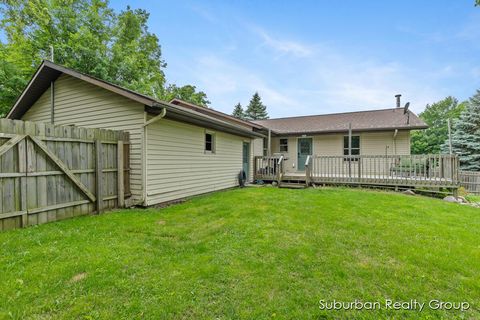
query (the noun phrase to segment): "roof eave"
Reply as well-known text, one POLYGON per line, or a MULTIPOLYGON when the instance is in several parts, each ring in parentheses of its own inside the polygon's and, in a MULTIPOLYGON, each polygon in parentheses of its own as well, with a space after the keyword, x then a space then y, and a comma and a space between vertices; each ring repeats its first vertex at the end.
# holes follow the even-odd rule
MULTIPOLYGON (((300 135, 314 135, 327 134, 340 133, 344 133, 348 132, 348 129, 342 129, 340 130, 331 130, 309 131, 275 131, 275 135, 279 136, 283 135, 285 136, 300 135)), ((366 128, 352 129, 352 132, 369 132, 376 131, 374 132, 383 131, 406 130, 419 130, 428 129, 428 126, 400 126, 396 127, 388 127, 370 128, 366 128)))
POLYGON ((256 131, 249 130, 244 127, 237 126, 230 123, 186 108, 181 106, 165 102, 158 102, 153 106, 147 106, 146 111, 155 114, 159 112, 161 108, 166 108, 167 112, 166 118, 170 117, 173 119, 179 119, 184 122, 202 125, 208 127, 212 127, 218 130, 227 132, 246 137, 257 138, 263 138, 266 136, 256 131))
POLYGON ((170 104, 179 105, 184 104, 192 107, 197 109, 201 108, 205 108, 207 112, 211 112, 232 121, 246 125, 257 129, 261 129, 265 128, 263 126, 258 124, 251 121, 240 119, 222 112, 203 106, 200 106, 180 99, 174 98, 169 102, 170 104))

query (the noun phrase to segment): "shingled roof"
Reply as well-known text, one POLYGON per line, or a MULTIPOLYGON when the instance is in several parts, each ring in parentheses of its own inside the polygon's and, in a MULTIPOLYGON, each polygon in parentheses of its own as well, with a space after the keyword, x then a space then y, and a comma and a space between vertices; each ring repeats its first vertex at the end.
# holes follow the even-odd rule
POLYGON ((351 123, 353 131, 376 131, 402 129, 426 129, 428 127, 417 115, 410 111, 404 112, 404 108, 391 108, 389 109, 375 110, 352 112, 320 115, 302 116, 252 121, 255 123, 263 126, 278 134, 297 134, 320 133, 327 133, 344 132, 348 131, 349 125, 351 123))

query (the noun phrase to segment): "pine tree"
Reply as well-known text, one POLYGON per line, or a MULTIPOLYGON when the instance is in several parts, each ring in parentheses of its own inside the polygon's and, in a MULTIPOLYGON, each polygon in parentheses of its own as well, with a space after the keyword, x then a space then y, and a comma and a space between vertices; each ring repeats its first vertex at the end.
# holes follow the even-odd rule
POLYGON ((245 118, 249 120, 258 120, 269 119, 268 114, 266 110, 266 106, 262 104, 260 95, 256 91, 255 93, 252 97, 245 113, 245 118))
POLYGON ((243 108, 239 102, 237 105, 236 104, 232 113, 233 116, 240 119, 245 119, 245 113, 243 109, 243 108))
MULTIPOLYGON (((454 124, 452 136, 452 152, 459 155, 460 163, 461 168, 465 170, 480 171, 480 90, 477 90, 476 94, 469 99, 465 109, 461 114, 459 119, 454 124)), ((442 151, 447 152, 449 151, 449 143, 447 138, 447 140, 442 147, 442 151)))

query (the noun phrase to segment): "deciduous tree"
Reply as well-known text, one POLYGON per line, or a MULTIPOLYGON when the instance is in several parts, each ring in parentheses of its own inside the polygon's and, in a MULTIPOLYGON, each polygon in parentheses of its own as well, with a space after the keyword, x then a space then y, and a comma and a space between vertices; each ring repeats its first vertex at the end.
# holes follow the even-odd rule
POLYGON ((418 115, 430 127, 427 129, 412 132, 411 148, 412 154, 437 154, 441 152, 441 147, 448 136, 448 130, 447 119, 451 119, 452 123, 456 121, 465 107, 465 103, 461 103, 459 104, 456 98, 449 96, 442 100, 426 106, 425 110, 418 115))
POLYGON ((167 86, 163 70, 166 66, 161 54, 161 48, 157 36, 148 30, 149 13, 145 10, 128 8, 116 14, 110 7, 107 0, 4 0, 0 6, 0 31, 5 34, 6 42, 0 44, 0 114, 5 113, 19 94, 43 59, 51 59, 50 46, 54 52, 54 62, 159 99, 167 99, 173 96, 180 96, 184 100, 205 105, 209 103, 205 93, 196 91, 194 86, 186 86, 179 88, 173 85, 167 86))
POLYGON ((195 86, 190 85, 186 85, 181 87, 171 84, 166 89, 164 95, 164 100, 169 101, 175 98, 179 99, 201 106, 207 107, 210 103, 207 96, 205 92, 201 91, 197 91, 195 86))

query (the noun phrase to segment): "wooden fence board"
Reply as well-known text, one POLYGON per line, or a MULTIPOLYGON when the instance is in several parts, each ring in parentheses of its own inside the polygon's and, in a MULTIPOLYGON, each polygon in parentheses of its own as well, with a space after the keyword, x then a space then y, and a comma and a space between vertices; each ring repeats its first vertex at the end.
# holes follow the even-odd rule
POLYGON ((461 170, 460 172, 459 170, 459 175, 460 185, 465 188, 468 192, 476 195, 480 195, 480 172, 469 171, 465 171, 461 170))
POLYGON ((129 165, 129 161, 125 161, 125 146, 129 146, 128 134, 118 131, 82 128, 71 126, 56 126, 49 124, 26 122, 16 120, 0 119, 0 201, 0 231, 39 224, 124 206, 124 192, 119 197, 119 192, 129 190, 129 186, 125 186, 125 173, 129 174, 129 165), (101 191, 99 197, 97 190, 101 191), (96 155, 98 149, 100 154, 96 155))

